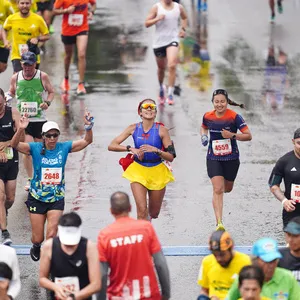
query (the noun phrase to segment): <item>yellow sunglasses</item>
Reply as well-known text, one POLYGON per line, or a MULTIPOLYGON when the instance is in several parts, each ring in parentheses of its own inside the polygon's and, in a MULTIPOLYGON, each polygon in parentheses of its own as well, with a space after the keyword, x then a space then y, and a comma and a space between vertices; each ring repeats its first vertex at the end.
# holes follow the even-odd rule
POLYGON ((156 110, 156 105, 152 103, 143 103, 141 106, 141 108, 146 109, 150 108, 152 110, 156 110))

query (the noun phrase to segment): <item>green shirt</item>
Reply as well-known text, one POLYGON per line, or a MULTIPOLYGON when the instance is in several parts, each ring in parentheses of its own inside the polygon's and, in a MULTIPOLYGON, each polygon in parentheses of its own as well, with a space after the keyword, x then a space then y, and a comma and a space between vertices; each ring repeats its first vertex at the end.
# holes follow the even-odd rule
MULTIPOLYGON (((261 294, 263 296, 271 298, 273 300, 293 300, 300 299, 300 287, 297 281, 291 272, 285 269, 277 267, 271 280, 264 283, 261 294)), ((227 296, 225 300, 237 300, 241 297, 239 292, 238 285, 238 277, 231 287, 227 296)))

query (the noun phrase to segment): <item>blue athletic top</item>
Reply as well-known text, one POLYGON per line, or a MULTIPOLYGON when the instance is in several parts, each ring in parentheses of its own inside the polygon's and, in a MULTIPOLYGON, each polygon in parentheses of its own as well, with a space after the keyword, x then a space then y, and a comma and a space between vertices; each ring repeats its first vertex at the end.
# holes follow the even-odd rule
MULTIPOLYGON (((136 126, 135 130, 132 136, 133 136, 134 144, 135 144, 135 148, 139 149, 141 146, 146 144, 149 145, 153 146, 159 149, 162 149, 163 147, 162 141, 160 135, 159 137, 159 132, 160 124, 156 123, 154 123, 151 129, 146 133, 143 128, 142 123, 137 123, 136 126)), ((144 166, 149 167, 155 166, 161 163, 162 159, 156 153, 152 153, 148 152, 150 153, 144 153, 144 158, 141 162, 136 156, 134 159, 136 162, 144 166)))
POLYGON ((65 166, 67 159, 68 155, 71 151, 72 147, 72 141, 65 142, 58 142, 54 150, 45 150, 45 155, 42 155, 41 152, 43 147, 43 143, 39 142, 35 142, 29 143, 30 147, 30 153, 32 157, 33 163, 34 173, 33 177, 29 191, 34 198, 40 201, 45 202, 53 202, 58 201, 64 199, 65 195, 65 179, 64 174, 65 166))
POLYGON ((242 117, 242 116, 231 110, 227 109, 224 115, 220 118, 216 117, 215 110, 205 113, 203 117, 202 127, 209 130, 210 135, 209 148, 208 146, 207 159, 210 160, 216 160, 223 161, 234 160, 239 159, 239 152, 236 140, 232 139, 224 139, 221 133, 222 129, 228 130, 233 133, 237 133, 237 129, 242 132, 248 129, 247 125, 242 117))

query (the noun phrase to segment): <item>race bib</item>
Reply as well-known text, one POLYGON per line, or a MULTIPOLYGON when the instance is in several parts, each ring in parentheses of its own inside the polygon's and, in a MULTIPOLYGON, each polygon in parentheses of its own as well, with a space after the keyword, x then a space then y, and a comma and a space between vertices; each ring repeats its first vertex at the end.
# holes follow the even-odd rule
POLYGON ((21 102, 21 115, 25 115, 26 114, 30 117, 36 116, 38 112, 37 102, 21 102))
POLYGON ((22 55, 22 54, 29 51, 28 45, 26 44, 19 44, 19 53, 21 57, 22 55))
POLYGON ((68 24, 71 26, 81 26, 83 23, 83 15, 81 14, 69 14, 68 19, 68 24))
POLYGON ((66 292, 67 296, 73 293, 80 291, 80 288, 79 281, 78 277, 74 276, 75 277, 63 277, 59 278, 55 277, 55 284, 57 284, 61 286, 65 289, 65 294, 66 292))
POLYGON ((232 152, 231 140, 229 139, 223 139, 221 140, 216 140, 212 141, 212 146, 214 155, 218 156, 222 156, 231 154, 232 152))
POLYGON ((61 183, 62 177, 62 168, 42 168, 42 181, 41 179, 42 184, 55 185, 57 185, 61 183))
POLYGON ((295 201, 300 203, 300 183, 299 185, 295 184, 292 184, 291 187, 291 199, 295 201))
POLYGON ((13 148, 11 147, 6 147, 4 150, 5 154, 6 152, 7 159, 13 159, 13 148))

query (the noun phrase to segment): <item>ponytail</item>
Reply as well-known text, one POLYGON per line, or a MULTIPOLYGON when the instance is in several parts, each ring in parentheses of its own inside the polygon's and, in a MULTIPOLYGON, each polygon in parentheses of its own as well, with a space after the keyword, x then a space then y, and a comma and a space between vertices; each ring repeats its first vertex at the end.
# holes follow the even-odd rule
POLYGON ((245 104, 239 104, 230 99, 229 99, 227 91, 223 89, 218 89, 214 91, 212 97, 212 101, 213 103, 214 96, 219 95, 217 94, 221 94, 224 95, 229 105, 235 106, 239 106, 241 108, 245 108, 244 105, 245 104))
POLYGON ((244 104, 239 104, 228 98, 227 99, 228 104, 233 106, 237 106, 243 109, 245 108, 244 104))
POLYGON ((45 141, 43 138, 43 144, 42 151, 41 149, 40 155, 45 155, 46 151, 45 141))

